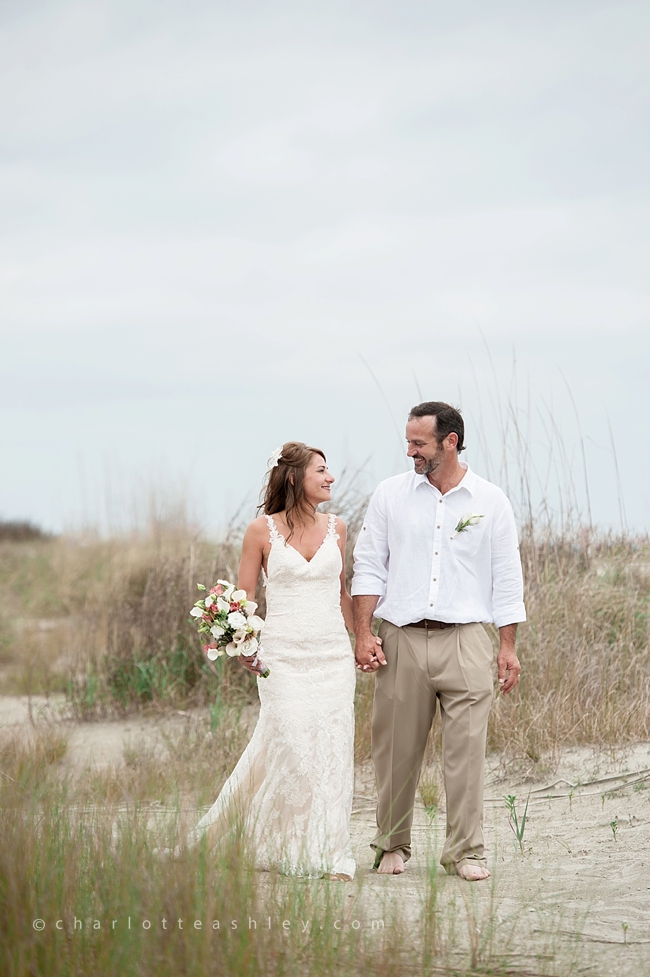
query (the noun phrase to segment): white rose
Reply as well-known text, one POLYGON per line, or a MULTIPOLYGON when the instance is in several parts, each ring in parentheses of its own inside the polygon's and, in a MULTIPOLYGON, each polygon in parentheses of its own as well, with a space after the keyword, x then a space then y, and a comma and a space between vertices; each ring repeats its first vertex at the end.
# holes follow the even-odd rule
POLYGON ((238 630, 245 627, 247 623, 247 619, 239 610, 228 614, 228 623, 233 629, 238 630))
POLYGON ((226 645, 225 652, 228 656, 240 656, 240 647, 233 642, 231 642, 226 645))
POLYGON ((236 590, 232 593, 231 600, 234 602, 239 602, 243 600, 246 600, 247 596, 247 592, 244 590, 236 590))
POLYGON ((240 653, 246 656, 250 656, 254 654, 258 649, 259 643, 255 637, 250 637, 240 645, 240 653))
POLYGON ((222 637, 225 633, 225 629, 217 625, 213 625, 210 629, 212 635, 216 638, 222 637))
POLYGON ((246 614, 249 616, 253 615, 258 605, 255 601, 247 601, 244 609, 246 614))
POLYGON ((197 607, 193 607, 190 612, 191 617, 202 617, 202 616, 204 612, 201 608, 197 607))
POLYGON ((248 625, 253 631, 258 632, 263 628, 265 622, 260 616, 253 615, 248 618, 248 625))
POLYGON ((220 648, 209 648, 206 653, 208 659, 213 661, 220 657, 224 655, 224 650, 220 648))
POLYGON ((217 598, 217 608, 218 612, 229 613, 230 609, 230 603, 222 597, 217 598))

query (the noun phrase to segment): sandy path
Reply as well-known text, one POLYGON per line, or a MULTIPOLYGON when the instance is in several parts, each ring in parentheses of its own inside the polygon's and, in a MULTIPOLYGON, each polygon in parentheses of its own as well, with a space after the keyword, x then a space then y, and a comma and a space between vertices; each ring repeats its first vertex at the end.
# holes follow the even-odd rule
POLYGON ((42 697, 10 696, 0 696, 0 730, 19 735, 31 725, 30 714, 35 723, 57 723, 69 736, 67 752, 62 762, 63 767, 74 770, 81 770, 90 766, 99 768, 123 762, 125 748, 133 748, 142 743, 149 749, 164 749, 163 731, 183 722, 184 713, 168 714, 158 717, 146 717, 136 716, 122 721, 74 723, 65 719, 65 698, 61 696, 42 697))
MULTIPOLYGON (((494 757, 486 785, 485 832, 489 863, 493 872, 494 903, 499 924, 496 945, 505 945, 511 933, 512 963, 537 972, 553 972, 549 966, 551 954, 566 962, 575 958, 575 973, 584 968, 596 975, 650 975, 650 788, 650 745, 646 743, 614 758, 585 749, 566 751, 555 773, 543 784, 500 777, 498 759, 494 757), (515 794, 520 814, 531 791, 522 856, 510 828, 504 795, 515 794)), ((412 859, 404 876, 389 878, 368 874, 366 885, 371 890, 392 890, 415 907, 424 885, 427 856, 437 864, 444 840, 444 815, 430 819, 420 804, 416 812, 412 859)), ((450 915, 458 915, 458 940, 467 946, 469 935, 464 895, 469 896, 470 910, 479 920, 489 912, 492 883, 467 884, 446 876, 439 867, 440 901, 450 915)), ((366 846, 374 831, 373 807, 353 817, 355 849, 361 871, 368 867, 370 851, 366 846)), ((372 787, 369 771, 363 771, 364 797, 372 787)))
MULTIPOLYGON (((503 773, 499 757, 491 758, 486 786, 485 833, 493 882, 469 884, 438 871, 441 916, 447 923, 456 920, 456 942, 465 947, 477 929, 467 922, 468 912, 484 928, 492 897, 498 922, 496 946, 510 946, 510 963, 540 973, 553 973, 552 955, 566 964, 575 957, 575 967, 558 967, 558 971, 621 977, 650 975, 650 743, 612 755, 585 749, 565 751, 554 773, 544 782, 523 781, 503 773), (509 824, 504 795, 515 794, 519 813, 531 791, 523 855, 519 851, 509 824)), ((389 878, 368 872, 373 857, 368 844, 374 832, 374 781, 371 767, 367 763, 357 770, 352 835, 362 885, 361 900, 367 914, 374 918, 385 900, 396 898, 402 911, 417 920, 428 865, 437 864, 444 837, 444 815, 430 818, 418 801, 413 838, 413 857, 404 876, 389 878)), ((33 721, 61 722, 70 732, 69 749, 63 763, 75 769, 121 762, 125 748, 140 743, 163 748, 163 731, 186 720, 184 713, 103 723, 70 723, 61 719, 62 698, 31 698, 33 721)), ((25 697, 0 697, 0 730, 22 736, 30 724, 29 700, 25 697)), ((388 904, 381 912, 392 913, 388 904)))

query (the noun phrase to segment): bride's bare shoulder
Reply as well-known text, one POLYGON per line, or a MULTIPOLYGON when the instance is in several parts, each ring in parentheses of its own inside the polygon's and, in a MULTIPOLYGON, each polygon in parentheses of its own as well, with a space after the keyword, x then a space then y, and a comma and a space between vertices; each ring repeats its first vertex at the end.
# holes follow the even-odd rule
POLYGON ((251 521, 247 527, 245 535, 251 540, 255 540, 268 537, 269 528, 267 521, 267 517, 263 515, 251 521))

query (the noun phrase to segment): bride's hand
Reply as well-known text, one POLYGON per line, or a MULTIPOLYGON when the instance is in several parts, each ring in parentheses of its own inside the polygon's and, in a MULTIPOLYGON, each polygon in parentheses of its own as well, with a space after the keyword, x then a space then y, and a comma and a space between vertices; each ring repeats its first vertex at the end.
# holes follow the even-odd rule
POLYGON ((260 675, 262 663, 257 655, 249 656, 240 655, 239 660, 244 667, 254 675, 260 675))

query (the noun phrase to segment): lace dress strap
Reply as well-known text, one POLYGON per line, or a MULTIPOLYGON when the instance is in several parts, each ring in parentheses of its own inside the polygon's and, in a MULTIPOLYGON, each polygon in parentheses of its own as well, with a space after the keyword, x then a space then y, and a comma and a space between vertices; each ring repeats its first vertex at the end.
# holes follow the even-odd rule
POLYGON ((266 515, 267 525, 268 523, 270 539, 271 543, 278 539, 283 539, 278 531, 274 521, 271 515, 266 515))
POLYGON ((333 538, 338 539, 339 535, 335 532, 336 522, 336 518, 337 518, 335 513, 330 513, 328 521, 328 528, 326 538, 333 538))

